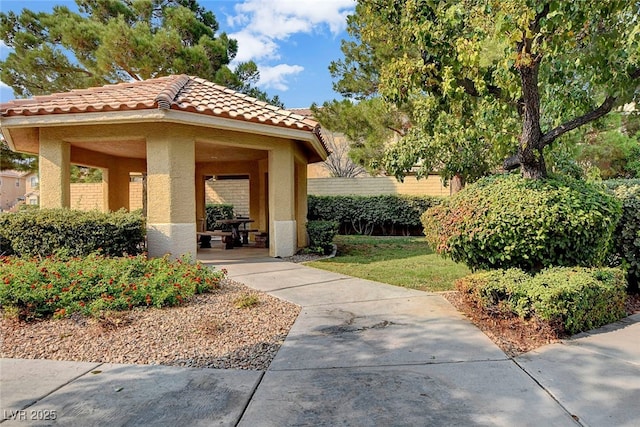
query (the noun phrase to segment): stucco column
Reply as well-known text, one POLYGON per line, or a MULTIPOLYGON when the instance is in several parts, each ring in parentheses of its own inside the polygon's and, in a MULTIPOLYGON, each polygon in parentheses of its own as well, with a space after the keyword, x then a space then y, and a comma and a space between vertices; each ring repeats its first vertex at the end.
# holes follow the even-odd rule
POLYGON ((130 206, 129 200, 130 194, 130 174, 129 170, 121 165, 115 157, 115 161, 106 169, 102 169, 103 175, 103 191, 106 191, 106 210, 114 212, 122 208, 129 210, 130 206))
POLYGON ((70 207, 70 144, 60 140, 46 138, 46 134, 41 133, 40 138, 39 150, 40 208, 55 208, 70 207))
POLYGON ((269 162, 267 158, 262 160, 258 161, 258 180, 260 198, 257 228, 265 232, 269 232, 269 225, 268 188, 268 172, 269 162))
POLYGON ((270 257, 284 257, 291 256, 295 253, 297 245, 297 229, 295 217, 295 170, 293 150, 291 144, 269 151, 269 185, 270 247, 270 257))
POLYGON ((297 234, 297 243, 298 247, 304 247, 308 246, 306 227, 307 219, 307 213, 308 209, 307 204, 307 165, 302 163, 295 162, 296 202, 295 210, 296 208, 297 234))
POLYGON ((151 136, 147 138, 147 172, 148 176, 147 191, 148 195, 147 218, 148 251, 150 257, 159 257, 169 253, 173 259, 185 254, 191 254, 195 260, 197 250, 196 235, 196 205, 194 180, 195 172, 195 144, 193 139, 189 139, 168 133, 151 136))
POLYGON ((195 197, 196 215, 195 219, 198 230, 206 229, 206 207, 205 203, 206 193, 206 189, 205 176, 202 172, 200 167, 196 166, 195 171, 195 197))
POLYGON ((260 207, 261 198, 260 195, 260 175, 259 170, 257 162, 255 166, 250 172, 249 177, 249 217, 255 220, 255 222, 251 224, 251 228, 256 228, 260 229, 259 222, 260 224, 260 218, 259 220, 261 210, 260 207))

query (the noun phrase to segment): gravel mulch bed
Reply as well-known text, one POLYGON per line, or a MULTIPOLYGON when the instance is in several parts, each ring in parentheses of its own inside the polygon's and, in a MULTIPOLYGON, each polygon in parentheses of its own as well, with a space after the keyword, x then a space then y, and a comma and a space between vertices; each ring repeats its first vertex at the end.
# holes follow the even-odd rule
POLYGON ((77 315, 61 320, 49 320, 27 323, 2 317, 0 332, 3 339, 1 357, 8 358, 42 359, 114 363, 155 364, 208 368, 228 368, 258 370, 266 370, 280 347, 300 311, 300 307, 246 287, 230 280, 224 280, 219 289, 207 294, 195 295, 188 304, 179 307, 139 309, 123 312, 110 312, 96 318, 77 315), (236 308, 236 300, 248 296, 257 296, 258 303, 245 308, 236 308))

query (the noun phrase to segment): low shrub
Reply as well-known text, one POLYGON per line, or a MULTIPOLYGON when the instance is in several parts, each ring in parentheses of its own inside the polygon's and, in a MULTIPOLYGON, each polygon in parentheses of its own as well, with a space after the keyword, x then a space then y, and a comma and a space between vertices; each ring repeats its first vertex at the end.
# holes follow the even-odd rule
POLYGON ((621 203, 615 197, 587 183, 567 178, 536 180, 525 179, 518 175, 510 174, 484 178, 466 188, 441 205, 430 209, 421 217, 427 240, 437 252, 474 269, 519 268, 528 271, 537 271, 550 266, 601 266, 612 244, 612 236, 621 214, 621 203))
POLYGON ((421 234, 420 224, 420 217, 427 209, 440 203, 442 198, 426 196, 389 195, 367 196, 316 196, 310 195, 308 199, 308 220, 334 221, 338 223, 343 234, 363 234, 367 235, 376 234, 389 235, 402 234, 406 235, 415 234, 421 234))
POLYGON ((146 232, 144 219, 139 212, 127 212, 123 210, 111 213, 105 213, 97 211, 80 211, 65 209, 38 209, 0 215, 0 243, 11 245, 9 252, 22 257, 38 256, 45 257, 61 251, 71 256, 84 256, 99 250, 104 254, 112 256, 133 255, 142 253, 144 249, 144 239, 146 232))
POLYGON ((225 275, 223 271, 214 271, 199 264, 192 264, 188 258, 172 261, 165 257, 148 260, 142 255, 128 257, 112 258, 97 254, 82 258, 64 258, 54 257, 25 259, 14 257, 2 257, 0 275, 0 305, 4 311, 17 312, 20 320, 29 320, 50 317, 64 317, 76 312, 84 314, 95 314, 104 310, 125 310, 140 306, 160 307, 178 305, 196 293, 203 293, 215 288, 225 275))
POLYGON ((206 204, 205 208, 206 216, 206 230, 222 229, 228 231, 232 228, 228 225, 217 224, 217 221, 221 219, 230 219, 234 217, 234 208, 233 204, 206 204))
POLYGON ((459 279, 456 283, 456 288, 464 295, 465 299, 479 308, 488 312, 511 313, 522 318, 536 317, 553 325, 561 325, 561 329, 567 333, 572 334, 592 329, 618 320, 625 316, 626 283, 622 270, 613 268, 604 268, 556 267, 544 270, 533 277, 519 269, 499 270, 478 273, 459 279))
POLYGON ((332 221, 309 221, 307 224, 307 230, 309 237, 309 249, 313 252, 327 254, 331 252, 333 248, 333 240, 338 231, 339 223, 332 221))

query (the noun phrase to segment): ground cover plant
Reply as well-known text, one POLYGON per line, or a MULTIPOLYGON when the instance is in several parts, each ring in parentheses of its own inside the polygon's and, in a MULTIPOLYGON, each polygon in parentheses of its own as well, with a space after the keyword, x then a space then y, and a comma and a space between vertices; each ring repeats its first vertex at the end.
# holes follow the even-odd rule
POLYGON ((357 277, 409 288, 427 291, 435 291, 452 290, 455 280, 466 275, 470 272, 464 265, 443 258, 433 252, 422 237, 399 237, 340 235, 333 239, 337 246, 337 254, 335 258, 312 262, 305 264, 313 267, 357 277))
POLYGON ((15 316, 21 320, 31 320, 52 317, 64 317, 76 312, 87 315, 94 315, 106 310, 125 310, 141 306, 165 307, 179 305, 194 295, 214 289, 225 276, 224 271, 215 271, 200 264, 192 264, 189 259, 170 260, 166 257, 147 260, 145 255, 111 258, 97 253, 83 258, 66 258, 54 256, 43 258, 1 257, 2 268, 0 274, 0 306, 5 314, 15 316))

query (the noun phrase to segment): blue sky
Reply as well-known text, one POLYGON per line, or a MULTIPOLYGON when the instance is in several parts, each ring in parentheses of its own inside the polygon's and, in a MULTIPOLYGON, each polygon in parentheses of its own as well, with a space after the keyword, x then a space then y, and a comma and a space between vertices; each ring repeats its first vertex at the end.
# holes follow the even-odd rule
MULTIPOLYGON (((314 102, 319 103, 340 97, 332 88, 332 80, 328 70, 330 62, 341 58, 340 41, 348 36, 346 32, 346 17, 355 8, 355 0, 200 0, 199 3, 207 9, 213 11, 220 25, 220 30, 238 40, 239 49, 236 61, 254 60, 258 65, 262 76, 258 86, 272 96, 278 95, 287 108, 306 108, 314 102)), ((54 5, 63 4, 75 9, 75 2, 66 0, 0 0, 0 10, 4 12, 13 11, 18 12, 24 8, 41 11, 51 11, 54 5)), ((4 102, 14 97, 12 90, 0 82, 0 101, 4 102)), ((5 58, 9 51, 3 44, 0 48, 0 58, 5 58)))

